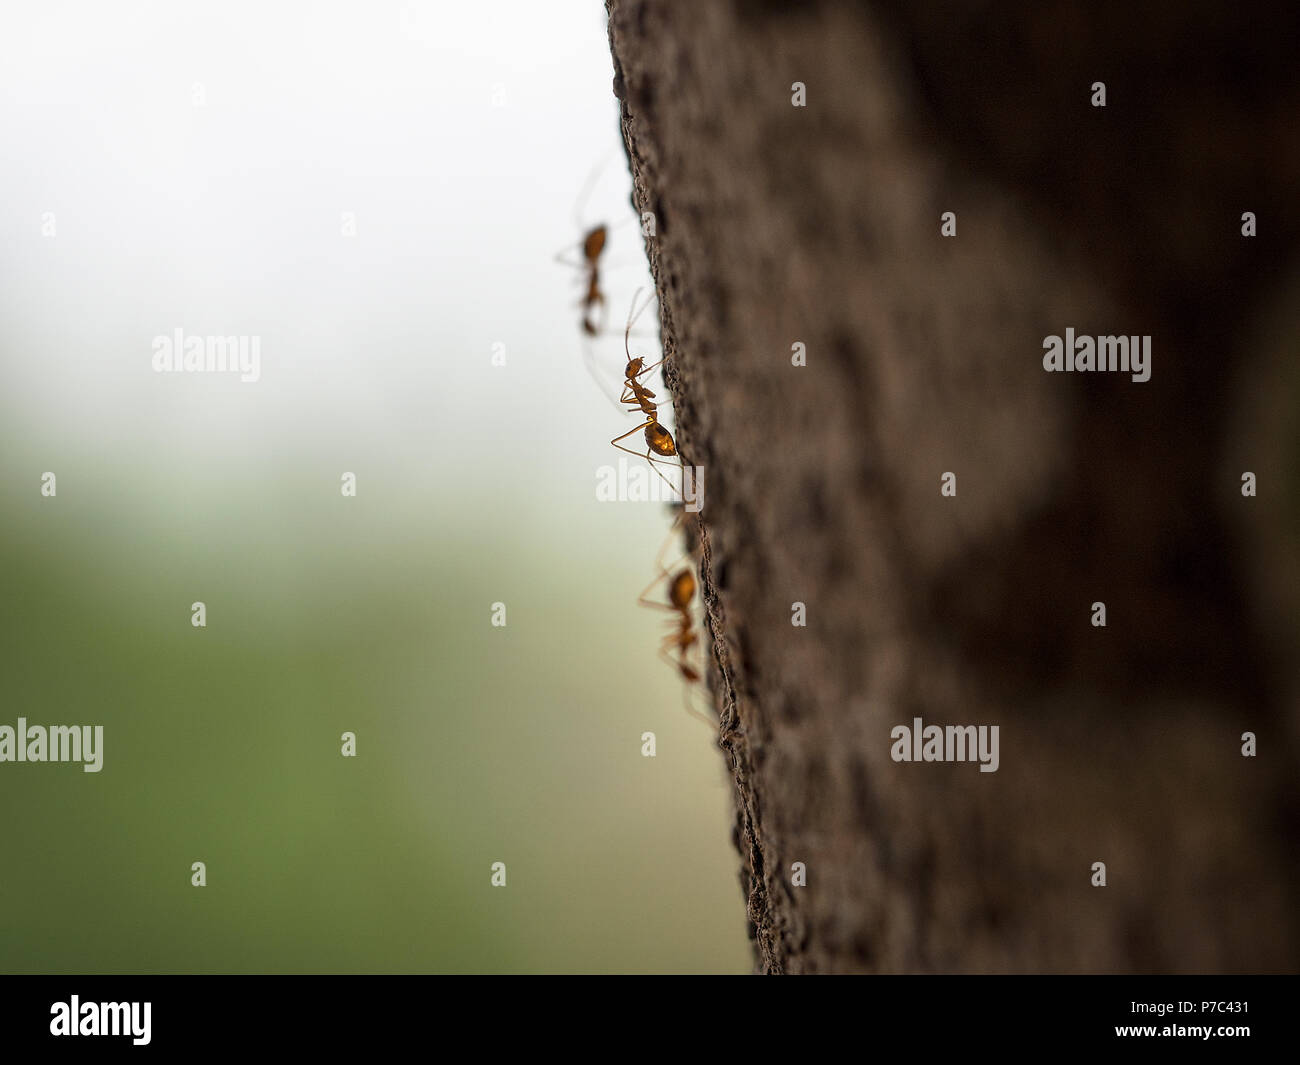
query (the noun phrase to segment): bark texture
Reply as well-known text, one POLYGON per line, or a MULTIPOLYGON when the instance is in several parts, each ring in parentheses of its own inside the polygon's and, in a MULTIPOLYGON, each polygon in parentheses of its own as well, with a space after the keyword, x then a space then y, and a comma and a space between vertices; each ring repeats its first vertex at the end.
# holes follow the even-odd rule
POLYGON ((1294 971, 1297 967, 1297 518, 1300 513, 1297 228, 1300 104, 1288 10, 1253 19, 1232 4, 1111 5, 1057 0, 959 5, 896 3, 609 0, 611 42, 637 209, 656 216, 648 249, 660 297, 668 383, 684 460, 705 467, 705 505, 696 536, 722 748, 735 777, 738 849, 758 968, 763 971, 1294 971), (891 727, 924 723, 1000 725, 1000 769, 891 761, 891 727), (1152 335, 1152 378, 1043 372, 1043 337, 1077 333, 1152 335), (1242 472, 1258 475, 1258 497, 1241 495, 1242 472), (1242 237, 1242 212, 1257 214, 1258 237, 1242 237), (1258 757, 1241 756, 1244 731, 1258 735, 1258 757), (956 212, 957 237, 940 236, 944 211, 956 212), (957 497, 940 496, 943 473, 957 474, 957 497), (1106 862, 1107 887, 1091 886, 1091 865, 1106 862), (793 602, 806 603, 807 627, 791 625, 793 602), (806 863, 807 887, 792 886, 792 863, 806 863), (1107 627, 1091 624, 1093 602, 1106 603, 1107 627), (806 84, 807 106, 792 107, 792 83, 806 84), (1107 106, 1090 106, 1096 81, 1106 83, 1107 106), (806 344, 807 366, 791 366, 794 343, 806 344))

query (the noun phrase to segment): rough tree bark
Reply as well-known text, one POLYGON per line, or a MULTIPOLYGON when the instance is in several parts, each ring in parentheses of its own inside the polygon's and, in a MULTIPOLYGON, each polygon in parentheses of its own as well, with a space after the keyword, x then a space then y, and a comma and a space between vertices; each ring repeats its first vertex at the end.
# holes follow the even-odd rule
POLYGON ((1297 529, 1300 385, 1294 356, 1300 140, 1286 132, 1300 110, 1288 10, 1254 20, 1233 5, 1180 2, 1114 6, 1052 0, 949 5, 609 0, 611 42, 637 211, 653 211, 658 232, 647 244, 660 299, 667 373, 683 458, 707 471, 698 553, 722 746, 735 779, 737 840, 758 968, 765 971, 1235 971, 1297 968, 1297 529), (893 762, 889 730, 916 717, 933 724, 999 724, 1001 768, 893 762), (1151 334, 1152 378, 1043 372, 1043 339, 1069 327, 1081 334, 1151 334), (1259 497, 1242 496, 1242 472, 1258 475, 1259 497), (807 887, 791 886, 792 863, 807 863, 807 887), (944 211, 956 212, 957 237, 940 236, 944 211), (1258 237, 1242 236, 1242 212, 1257 214, 1258 237), (1258 735, 1258 757, 1242 757, 1244 731, 1258 735), (956 473, 957 497, 941 497, 940 476, 956 473), (806 603, 807 627, 791 626, 793 602, 806 603), (1091 886, 1096 861, 1107 863, 1108 886, 1091 886), (1106 603, 1107 627, 1091 624, 1093 602, 1106 603), (1095 81, 1106 83, 1107 106, 1090 105, 1095 81), (806 83, 806 107, 792 106, 792 83, 806 83), (792 366, 793 343, 806 344, 807 366, 792 366))

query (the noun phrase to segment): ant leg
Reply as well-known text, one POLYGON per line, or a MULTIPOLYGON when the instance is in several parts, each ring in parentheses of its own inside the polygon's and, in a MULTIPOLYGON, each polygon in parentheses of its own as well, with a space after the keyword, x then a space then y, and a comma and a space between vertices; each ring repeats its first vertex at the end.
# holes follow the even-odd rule
MULTIPOLYGON (((679 510, 656 556, 655 564, 660 574, 656 579, 660 580, 670 576, 669 568, 665 561, 665 555, 678 530, 683 525, 684 510, 679 510)), ((684 552, 679 561, 686 561, 688 556, 684 552)))
POLYGON ((669 604, 652 600, 646 598, 647 594, 658 584, 670 576, 669 572, 657 563, 659 571, 656 575, 639 594, 637 602, 641 606, 655 608, 677 613, 677 609, 669 604))
MULTIPOLYGON (((647 422, 638 425, 627 432, 611 440, 610 443, 617 447, 619 441, 623 440, 639 431, 643 431, 652 422, 647 422)), ((640 456, 638 452, 633 452, 629 451, 629 453, 640 456)), ((619 448, 622 450, 629 450, 625 448, 619 448)))
MULTIPOLYGON (((617 448, 640 458, 644 458, 653 465, 667 465, 671 467, 681 468, 681 463, 674 463, 655 457, 649 448, 645 455, 622 446, 618 442, 644 429, 651 424, 658 424, 653 422, 646 422, 640 424, 628 432, 611 440, 610 443, 617 448)), ((676 492, 676 488, 664 478, 665 482, 676 492)))
POLYGON ((690 702, 692 693, 697 687, 693 684, 689 684, 685 686, 683 693, 684 707, 689 714, 707 726, 712 730, 717 730, 719 726, 717 720, 712 720, 692 707, 690 702))
POLYGON ((644 455, 621 445, 617 441, 625 438, 645 426, 642 425, 611 442, 616 448, 637 457, 646 459, 674 496, 675 501, 680 501, 680 488, 674 485, 657 467, 663 463, 672 467, 673 463, 665 463, 652 457, 652 453, 648 450, 644 455))
MULTIPOLYGON (((619 398, 619 402, 628 408, 627 414, 636 414, 637 410, 646 415, 646 408, 641 405, 642 399, 655 399, 655 394, 649 389, 641 389, 640 395, 628 388, 627 382, 623 383, 623 394, 619 398)), ((659 411, 659 403, 650 403, 651 415, 659 411)))
POLYGON ((676 463, 670 462, 663 458, 654 456, 649 450, 644 457, 653 464, 658 465, 666 465, 672 468, 676 468, 680 469, 682 464, 680 462, 676 463))
POLYGON ((617 144, 609 148, 588 174, 573 204, 572 211, 575 224, 580 230, 586 228, 582 219, 583 212, 601 174, 617 150, 617 144))
MULTIPOLYGON (((691 692, 695 687, 695 683, 688 681, 683 676, 683 699, 684 707, 689 714, 712 730, 717 730, 718 724, 710 719, 691 706, 690 701, 691 692)), ((680 674, 681 670, 681 663, 670 655, 665 648, 661 647, 660 657, 680 674)), ((671 642, 675 637, 671 635, 667 639, 671 642)))
MULTIPOLYGON (((673 495, 674 501, 684 501, 681 485, 674 485, 658 468, 659 465, 668 465, 672 467, 673 463, 666 463, 662 460, 658 460, 652 457, 650 450, 648 449, 645 457, 668 488, 673 495)), ((676 468, 683 469, 679 461, 676 468)))

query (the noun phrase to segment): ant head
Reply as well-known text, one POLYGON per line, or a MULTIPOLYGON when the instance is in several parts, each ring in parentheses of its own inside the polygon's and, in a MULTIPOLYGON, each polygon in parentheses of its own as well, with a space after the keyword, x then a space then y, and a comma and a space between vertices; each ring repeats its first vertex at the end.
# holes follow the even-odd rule
POLYGON ((640 375, 643 371, 644 361, 644 357, 637 357, 629 359, 625 369, 625 376, 630 380, 640 375))

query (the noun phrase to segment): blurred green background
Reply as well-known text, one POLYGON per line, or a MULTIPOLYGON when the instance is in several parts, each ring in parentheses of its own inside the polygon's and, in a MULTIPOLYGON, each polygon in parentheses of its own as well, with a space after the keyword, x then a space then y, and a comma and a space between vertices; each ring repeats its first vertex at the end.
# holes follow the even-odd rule
MULTIPOLYGON (((76 4, 8 20, 0 43, 0 129, 20 161, 0 210, 0 664, 0 724, 103 724, 104 770, 88 775, 76 764, 0 764, 0 972, 745 972, 750 966, 728 787, 713 736, 683 711, 681 681, 655 655, 664 619, 635 605, 671 521, 661 504, 596 502, 596 469, 617 459, 607 440, 631 425, 585 371, 574 303, 581 281, 550 260, 591 210, 628 214, 626 165, 616 154, 583 204, 573 198, 617 138, 600 5, 445 12, 446 5, 289 6, 268 15, 247 4, 181 13, 163 4, 126 5, 131 17, 76 4), (151 372, 151 338, 179 326, 188 333, 262 336, 262 380, 151 372), (358 238, 340 238, 339 212, 357 213, 358 238), (358 757, 340 757, 342 732, 356 732, 358 757), (641 756, 641 732, 657 733, 658 757, 641 756), (191 887, 191 862, 207 863, 207 887, 191 887), (490 886, 492 862, 507 863, 508 886, 490 886), (190 603, 202 600, 208 627, 190 626, 190 603), (357 498, 340 495, 343 472, 357 473, 357 498), (57 497, 40 496, 43 472, 57 473, 57 497), (494 601, 507 604, 507 627, 489 624, 494 601), (552 160, 521 181, 520 159, 552 160), (205 106, 192 105, 193 81, 205 83, 205 106)), ((611 239, 610 319, 620 320, 645 272, 633 224, 611 239)), ((622 337, 599 340, 591 356, 618 381, 622 337)))

